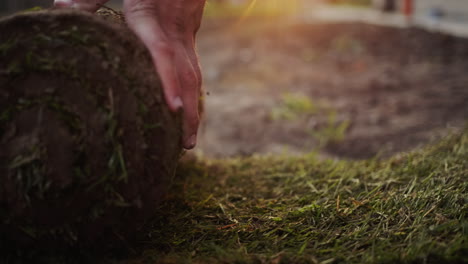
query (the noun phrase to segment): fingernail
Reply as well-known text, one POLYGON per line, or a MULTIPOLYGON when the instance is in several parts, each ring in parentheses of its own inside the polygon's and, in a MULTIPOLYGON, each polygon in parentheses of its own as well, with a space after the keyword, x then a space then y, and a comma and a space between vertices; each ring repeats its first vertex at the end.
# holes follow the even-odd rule
POLYGON ((195 147, 197 140, 197 135, 195 134, 191 136, 186 142, 186 149, 191 149, 195 147))
POLYGON ((183 107, 183 103, 180 97, 176 97, 173 101, 173 104, 176 110, 181 109, 183 107))

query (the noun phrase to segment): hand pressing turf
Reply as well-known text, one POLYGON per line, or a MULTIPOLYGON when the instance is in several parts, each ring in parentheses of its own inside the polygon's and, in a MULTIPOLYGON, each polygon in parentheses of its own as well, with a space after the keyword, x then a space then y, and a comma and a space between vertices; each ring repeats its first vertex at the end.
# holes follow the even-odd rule
MULTIPOLYGON (((124 11, 128 25, 143 42, 149 50, 158 73, 161 78, 166 101, 169 107, 173 111, 183 110, 183 144, 186 149, 190 149, 196 146, 197 134, 201 112, 201 88, 202 78, 197 55, 195 51, 195 38, 201 22, 205 0, 124 0, 124 11)), ((69 7, 94 12, 108 0, 55 0, 55 7, 69 7)))

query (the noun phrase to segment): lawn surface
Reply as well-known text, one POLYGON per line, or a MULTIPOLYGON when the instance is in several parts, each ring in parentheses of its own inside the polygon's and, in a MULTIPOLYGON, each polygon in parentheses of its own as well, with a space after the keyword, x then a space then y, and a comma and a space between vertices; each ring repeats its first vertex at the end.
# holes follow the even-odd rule
POLYGON ((468 130, 461 135, 452 136, 439 143, 411 153, 397 156, 385 161, 372 160, 348 162, 344 161, 318 160, 313 154, 295 158, 287 157, 256 157, 240 159, 201 161, 186 161, 180 166, 172 194, 167 203, 160 208, 160 217, 153 222, 152 231, 148 233, 142 255, 136 257, 129 263, 186 263, 392 263, 466 263, 468 259, 468 192, 468 130))
POLYGON ((111 263, 128 264, 151 263, 468 263, 468 181, 468 130, 461 134, 454 135, 425 148, 380 161, 376 159, 363 161, 323 160, 312 154, 299 157, 283 156, 262 156, 238 159, 218 160, 201 160, 187 159, 181 163, 167 200, 158 209, 158 217, 150 222, 148 230, 140 232, 141 242, 128 246, 128 250, 96 255, 87 251, 74 250, 63 255, 53 250, 51 255, 32 251, 2 252, 0 263, 111 263))

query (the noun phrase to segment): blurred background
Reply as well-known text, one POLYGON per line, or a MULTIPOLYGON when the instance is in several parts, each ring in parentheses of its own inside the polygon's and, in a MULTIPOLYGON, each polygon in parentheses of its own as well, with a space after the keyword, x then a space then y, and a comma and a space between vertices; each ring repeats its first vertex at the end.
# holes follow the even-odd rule
MULTIPOLYGON (((220 0, 208 0, 203 25, 198 37, 198 49, 204 77, 205 112, 199 135, 199 145, 194 152, 201 156, 218 158, 262 154, 301 154, 314 152, 321 156, 350 159, 384 157, 413 149, 465 127, 468 117, 468 2, 463 0, 220 0)), ((0 14, 5 15, 36 6, 49 7, 52 1, 42 0, 1 0, 0 14)), ((117 10, 121 10, 121 1, 110 1, 109 6, 117 10)))
MULTIPOLYGON (((464 0, 368 0, 294 0, 290 1, 270 0, 208 0, 208 7, 213 6, 212 11, 217 10, 215 9, 221 7, 226 11, 231 11, 231 15, 242 12, 244 8, 255 2, 255 10, 266 13, 277 12, 290 11, 309 12, 310 5, 323 4, 327 4, 339 6, 358 7, 370 8, 387 12, 405 12, 405 6, 408 3, 413 6, 413 14, 419 17, 426 16, 436 16, 450 20, 468 20, 468 2, 464 0)), ((37 7, 50 7, 54 0, 2 0, 0 3, 0 14, 5 15, 26 9, 37 7)), ((117 9, 121 6, 122 0, 110 0, 108 5, 117 9)))

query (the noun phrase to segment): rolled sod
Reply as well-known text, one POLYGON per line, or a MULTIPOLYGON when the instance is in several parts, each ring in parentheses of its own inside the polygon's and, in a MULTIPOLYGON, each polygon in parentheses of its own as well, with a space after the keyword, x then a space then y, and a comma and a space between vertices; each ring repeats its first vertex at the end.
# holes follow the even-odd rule
POLYGON ((112 23, 94 15, 73 11, 50 11, 16 14, 0 21, 0 232, 1 243, 16 245, 88 245, 109 246, 120 244, 135 237, 135 233, 152 217, 159 202, 164 199, 182 149, 180 115, 170 112, 166 105, 159 80, 149 54, 142 44, 124 24, 112 23))

